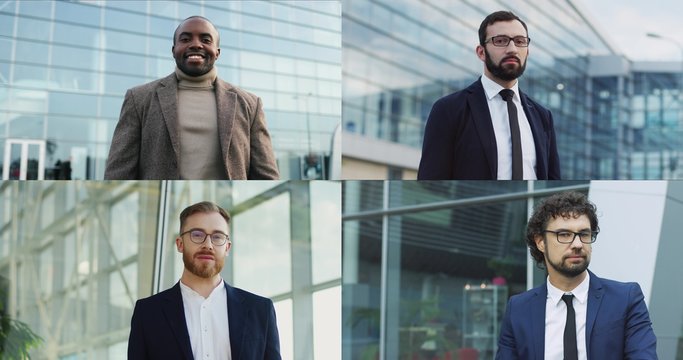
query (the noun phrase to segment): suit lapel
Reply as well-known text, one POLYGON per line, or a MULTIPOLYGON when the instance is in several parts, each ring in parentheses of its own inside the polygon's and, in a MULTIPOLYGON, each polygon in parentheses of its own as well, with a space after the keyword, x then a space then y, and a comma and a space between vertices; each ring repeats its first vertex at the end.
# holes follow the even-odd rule
POLYGON ((167 128, 178 165, 180 163, 179 150, 178 128, 177 105, 177 79, 175 73, 174 73, 161 80, 161 86, 157 90, 157 94, 162 112, 162 116, 167 128))
POLYGON ((216 99, 218 119, 218 128, 224 166, 229 179, 231 178, 227 164, 228 164, 228 160, 231 137, 237 105, 237 97, 235 93, 229 91, 230 87, 227 83, 217 78, 216 83, 216 99))
POLYGON ((531 322, 533 341, 533 347, 532 358, 537 359, 542 359, 544 356, 545 330, 545 313, 547 297, 547 285, 545 282, 543 285, 538 287, 534 290, 535 294, 531 301, 529 311, 531 315, 531 322))
POLYGON ((492 180, 497 178, 497 145, 486 95, 480 78, 468 88, 469 95, 467 98, 468 108, 471 112, 471 118, 475 126, 483 147, 486 159, 487 159, 492 180))
POLYGON ((546 179, 545 172, 547 160, 547 151, 542 150, 546 148, 545 139, 545 128, 536 108, 529 102, 525 94, 520 91, 520 96, 524 111, 530 125, 534 142, 536 154, 536 175, 538 179, 546 179))
POLYGON ((243 335, 245 329, 244 325, 245 313, 246 310, 243 303, 244 299, 240 296, 234 288, 224 282, 226 287, 229 325, 230 342, 232 358, 237 359, 241 358, 241 347, 243 335))
POLYGON ((601 280, 589 271, 590 281, 588 296, 586 326, 586 347, 589 359, 591 355, 590 350, 592 331, 595 324, 596 318, 600 307, 604 297, 604 291, 601 280))
POLYGON ((189 334, 187 328, 179 283, 177 283, 167 294, 162 303, 162 310, 166 318, 168 325, 179 344, 183 354, 186 359, 192 359, 193 355, 191 349, 189 334))

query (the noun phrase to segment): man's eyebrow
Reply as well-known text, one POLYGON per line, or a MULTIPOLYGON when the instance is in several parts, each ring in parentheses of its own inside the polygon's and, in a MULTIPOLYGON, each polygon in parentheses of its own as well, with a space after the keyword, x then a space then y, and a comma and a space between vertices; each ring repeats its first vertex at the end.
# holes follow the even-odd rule
MULTIPOLYGON (((182 32, 177 36, 180 37, 184 35, 191 36, 194 34, 190 32, 182 32)), ((211 34, 212 33, 200 33, 199 36, 202 37, 208 36, 212 38, 213 38, 211 34)))

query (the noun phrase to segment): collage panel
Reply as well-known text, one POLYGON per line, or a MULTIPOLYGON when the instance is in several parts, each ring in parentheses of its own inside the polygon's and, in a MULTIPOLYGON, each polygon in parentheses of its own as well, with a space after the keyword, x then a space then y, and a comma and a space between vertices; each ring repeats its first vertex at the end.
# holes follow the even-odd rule
POLYGON ((683 308, 678 300, 683 288, 678 280, 683 271, 677 258, 683 249, 678 241, 683 213, 683 184, 679 181, 555 181, 551 182, 425 181, 345 181, 343 185, 343 267, 342 352, 345 359, 562 359, 562 324, 554 326, 560 333, 544 333, 547 288, 568 279, 580 280, 585 288, 583 306, 577 305, 576 314, 583 314, 583 342, 578 351, 590 358, 613 359, 681 359, 683 308), (564 210, 574 215, 562 216, 564 210))
POLYGON ((341 3, 337 1, 220 1, 128 0, 104 1, 6 0, 0 6, 0 158, 3 179, 54 180, 164 180, 187 179, 209 180, 278 179, 309 180, 340 179, 341 75, 341 3), (210 87, 216 96, 209 96, 210 87))
POLYGON ((683 11, 683 5, 665 0, 651 2, 583 1, 579 0, 547 2, 528 0, 501 3, 497 1, 435 0, 342 0, 343 48, 342 179, 439 180, 504 180, 681 179, 683 142, 683 90, 683 38, 680 34, 683 27, 671 11, 683 11), (514 158, 520 158, 523 173, 514 177, 514 158), (508 102, 498 93, 503 88, 515 92, 508 102), (517 108, 514 120, 507 107, 517 108))
POLYGON ((74 181, 45 181, 19 182, 0 182, 0 311, 3 327, 0 339, 2 358, 24 358, 21 353, 37 359, 226 358, 224 344, 234 359, 341 359, 341 273, 340 182, 326 181, 253 182, 128 181, 120 182, 74 181), (200 341, 200 325, 220 334, 227 329, 230 340, 214 348, 200 341), (209 320, 224 314, 227 295, 228 324, 209 320), (197 306, 197 297, 207 298, 190 312, 184 306, 197 306), (228 212, 228 222, 220 213, 219 208, 228 212), (218 281, 207 288, 203 280, 218 281), (223 279, 226 291, 220 302, 223 279))

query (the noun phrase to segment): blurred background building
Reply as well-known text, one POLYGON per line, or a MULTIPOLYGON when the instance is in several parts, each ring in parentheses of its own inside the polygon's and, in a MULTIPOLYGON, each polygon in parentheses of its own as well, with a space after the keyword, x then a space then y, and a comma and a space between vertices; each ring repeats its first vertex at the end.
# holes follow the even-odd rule
POLYGON ((231 236, 233 246, 221 275, 232 285, 270 298, 275 302, 283 359, 341 359, 341 315, 341 183, 332 181, 252 182, 171 182, 145 181, 111 182, 73 181, 15 182, 0 182, 0 313, 3 319, 2 345, 21 340, 18 333, 4 333, 6 317, 23 322, 43 340, 39 347, 31 351, 32 359, 125 359, 132 312, 136 300, 169 288, 179 280, 183 267, 181 256, 176 250, 174 241, 178 233, 180 211, 190 204, 205 200, 214 201, 231 213, 231 236))
POLYGON ((175 65, 171 52, 173 32, 182 19, 192 15, 204 15, 215 24, 221 36, 221 56, 216 62, 219 77, 262 97, 278 165, 283 179, 328 179, 333 133, 341 121, 341 5, 339 1, 121 1, 30 1, 0 0, 0 157, 4 179, 26 178, 67 179, 102 179, 111 139, 127 89, 165 76, 173 72, 175 65))
MULTIPOLYGON (((683 75, 683 45, 673 40, 681 53, 681 61, 631 62, 593 18, 579 0, 549 1, 522 0, 513 2, 481 1, 343 0, 343 179, 414 179, 420 159, 424 127, 433 103, 440 97, 467 87, 483 73, 483 65, 474 52, 478 39, 477 31, 482 20, 490 13, 501 9, 514 11, 528 25, 531 42, 527 68, 520 80, 520 89, 553 112, 563 179, 670 179, 683 177, 683 95, 681 83, 683 75)), ((666 35, 650 34, 652 42, 667 40, 666 35)))
POLYGON ((660 359, 683 360, 683 288, 680 258, 683 248, 680 237, 683 214, 683 181, 504 182, 486 181, 411 182, 407 181, 345 181, 343 185, 343 266, 342 353, 345 360, 381 359, 480 360, 494 358, 501 321, 509 297, 541 284, 546 280, 545 271, 537 268, 528 253, 525 241, 526 222, 536 202, 554 193, 571 190, 587 193, 597 207, 601 231, 593 248, 590 268, 596 275, 620 281, 636 281, 642 287, 658 341, 657 350, 660 359))

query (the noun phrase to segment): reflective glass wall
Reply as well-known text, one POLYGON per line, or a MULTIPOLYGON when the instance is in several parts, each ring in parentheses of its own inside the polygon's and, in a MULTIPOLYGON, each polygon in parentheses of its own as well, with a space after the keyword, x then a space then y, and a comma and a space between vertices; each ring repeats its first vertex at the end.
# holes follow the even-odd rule
MULTIPOLYGON (((221 276, 232 285, 272 299, 276 309, 283 359, 341 359, 340 339, 341 319, 341 265, 340 182, 51 182, 29 182, 0 182, 0 308, 2 316, 23 322, 43 340, 30 354, 37 359, 125 359, 131 314, 136 300, 169 288, 177 282, 183 270, 181 256, 176 250, 174 241, 178 233, 180 211, 190 204, 205 200, 214 201, 231 213, 231 235, 233 247, 221 276)), ((16 339, 19 333, 10 333, 10 339, 16 339)))
POLYGON ((520 89, 553 113, 563 179, 657 179, 682 177, 678 164, 683 145, 679 140, 683 128, 680 95, 680 65, 673 67, 654 64, 652 72, 642 72, 626 59, 590 23, 577 2, 549 2, 540 6, 538 1, 523 0, 501 3, 493 0, 481 1, 343 0, 343 126, 345 141, 353 145, 343 149, 345 179, 415 179, 420 157, 425 124, 433 103, 441 97, 467 87, 483 74, 483 64, 475 55, 480 23, 491 12, 510 9, 527 23, 531 42, 526 71, 520 79, 520 89), (647 104, 652 119, 645 128, 641 124, 645 103, 642 97, 653 97, 647 104))
POLYGON ((38 178, 43 170, 45 178, 102 179, 112 136, 126 89, 172 74, 175 64, 171 52, 173 32, 181 20, 192 15, 204 15, 215 24, 221 36, 221 56, 216 63, 219 77, 258 95, 263 99, 266 117, 282 179, 325 178, 334 130, 340 124, 341 106, 341 6, 339 1, 287 1, 275 2, 253 1, 20 1, 10 0, 0 3, 0 160, 7 169, 5 178, 18 178, 23 159, 28 178, 38 178), (306 175, 303 170, 316 170, 306 175))
POLYGON ((527 250, 524 238, 528 210, 534 199, 564 189, 587 191, 587 183, 466 182, 345 181, 343 200, 343 353, 345 359, 448 359, 468 358, 493 359, 497 344, 498 329, 508 297, 527 290, 527 250))
POLYGON ((502 318, 508 298, 546 282, 545 271, 535 266, 525 242, 526 223, 536 203, 549 195, 570 190, 586 193, 596 205, 601 232, 593 248, 590 269, 599 276, 623 282, 637 281, 642 288, 658 342, 659 358, 683 360, 683 307, 678 299, 683 292, 683 285, 677 280, 683 273, 677 257, 682 248, 679 238, 681 227, 683 184, 679 181, 554 181, 550 182, 428 181, 345 181, 343 185, 343 254, 342 351, 344 359, 494 359, 502 318))

